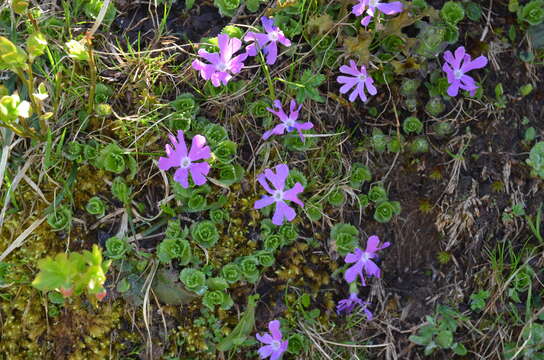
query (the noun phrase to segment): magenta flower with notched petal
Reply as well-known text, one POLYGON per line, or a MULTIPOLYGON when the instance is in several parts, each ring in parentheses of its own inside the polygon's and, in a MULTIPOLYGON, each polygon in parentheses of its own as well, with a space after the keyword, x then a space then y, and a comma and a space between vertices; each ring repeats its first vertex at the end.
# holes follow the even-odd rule
POLYGON ((206 182, 206 176, 210 169, 210 165, 206 162, 194 162, 203 159, 207 159, 211 157, 210 147, 205 146, 206 142, 205 136, 197 135, 193 137, 190 151, 188 153, 185 141, 183 131, 179 130, 176 139, 173 135, 169 135, 173 148, 168 143, 166 146, 166 153, 167 157, 160 157, 158 161, 158 165, 160 169, 166 171, 173 167, 178 167, 174 175, 174 180, 179 183, 185 188, 189 188, 188 175, 190 173, 194 183, 200 186, 206 182))
POLYGON ((244 66, 243 61, 248 57, 247 53, 243 53, 237 56, 233 55, 240 50, 242 43, 240 39, 235 38, 231 38, 226 34, 219 34, 218 39, 219 53, 210 53, 202 48, 198 52, 199 56, 208 61, 209 64, 199 60, 193 60, 192 67, 200 72, 201 77, 212 82, 213 86, 218 87, 222 84, 227 85, 228 81, 232 79, 232 75, 239 73, 244 66))
POLYGON ((282 340, 282 334, 280 330, 280 323, 277 319, 269 322, 268 326, 270 333, 265 333, 264 335, 256 334, 256 338, 265 345, 260 347, 258 351, 261 360, 270 357, 270 360, 276 360, 280 359, 283 353, 287 350, 288 346, 288 340, 282 340))
POLYGON ((296 196, 303 191, 304 187, 298 182, 290 190, 285 190, 285 182, 288 176, 289 172, 288 166, 284 164, 280 164, 275 167, 275 172, 270 169, 265 169, 264 174, 260 174, 257 178, 258 181, 271 196, 264 196, 255 202, 254 207, 256 210, 276 203, 276 206, 272 221, 276 225, 282 225, 284 220, 291 221, 295 218, 296 214, 295 210, 288 205, 287 206, 286 200, 291 201, 303 207, 305 205, 296 196), (271 183, 276 190, 274 190, 269 186, 268 181, 271 183))
POLYGON ((462 46, 455 49, 455 57, 450 50, 444 53, 444 60, 446 61, 443 65, 442 69, 447 74, 447 78, 450 85, 447 91, 448 95, 453 96, 451 97, 457 96, 459 89, 470 91, 469 92, 472 97, 478 88, 473 78, 465 74, 469 71, 482 68, 486 66, 488 61, 486 57, 482 55, 477 58, 472 60, 470 55, 465 52, 465 48, 462 46))
POLYGON ((282 123, 275 126, 272 130, 266 131, 263 135, 263 139, 266 140, 273 134, 279 135, 283 135, 285 131, 290 132, 297 130, 302 141, 304 141, 302 130, 307 130, 313 128, 313 124, 310 122, 301 123, 296 121, 298 118, 300 110, 302 105, 297 106, 296 100, 291 100, 290 105, 290 114, 288 115, 285 113, 279 100, 275 100, 273 103, 274 108, 276 108, 276 111, 270 108, 267 108, 268 111, 279 117, 282 123))
POLYGON ((278 49, 277 44, 278 42, 288 47, 291 45, 291 41, 284 36, 283 32, 278 27, 274 25, 274 20, 263 16, 261 20, 264 30, 267 34, 253 32, 249 31, 243 39, 247 42, 253 42, 246 47, 246 51, 249 56, 257 56, 258 50, 262 50, 266 57, 266 63, 270 65, 274 64, 276 61, 278 53, 278 49))
POLYGON ((367 307, 370 303, 362 300, 358 297, 357 293, 350 293, 349 298, 345 299, 339 301, 336 307, 337 314, 341 314, 339 313, 344 312, 350 313, 355 307, 357 305, 361 306, 366 315, 368 320, 372 320, 373 315, 367 307))
POLYGON ((367 97, 365 93, 365 87, 370 95, 377 95, 377 90, 373 84, 373 79, 367 74, 366 67, 362 64, 360 71, 357 67, 355 61, 350 60, 349 67, 345 65, 340 67, 340 71, 345 74, 352 75, 350 76, 338 76, 337 81, 343 85, 340 89, 340 93, 344 94, 355 87, 355 88, 349 97, 349 101, 354 102, 358 95, 363 102, 367 102, 367 97))
POLYGON ((372 18, 376 15, 376 9, 383 13, 387 15, 393 15, 399 13, 403 11, 403 5, 401 2, 397 1, 389 3, 383 3, 379 0, 359 0, 359 3, 352 8, 352 13, 357 16, 359 16, 366 12, 367 16, 366 16, 361 20, 361 24, 366 27, 370 22, 372 18))
POLYGON ((371 260, 377 257, 376 252, 390 246, 390 242, 385 242, 380 247, 380 240, 378 236, 374 235, 369 237, 365 251, 362 251, 360 248, 356 248, 354 252, 348 254, 345 258, 345 263, 354 263, 354 265, 347 269, 344 275, 345 280, 349 283, 351 283, 356 280, 359 275, 363 287, 366 286, 363 271, 369 276, 374 276, 379 278, 381 274, 380 270, 376 264, 371 260))

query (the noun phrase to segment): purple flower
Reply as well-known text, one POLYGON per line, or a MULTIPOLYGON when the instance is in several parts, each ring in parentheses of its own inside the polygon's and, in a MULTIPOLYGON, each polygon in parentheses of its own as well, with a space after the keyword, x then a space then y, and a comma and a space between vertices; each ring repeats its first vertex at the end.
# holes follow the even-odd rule
POLYGON ((474 96, 475 92, 478 87, 475 83, 474 79, 466 74, 468 71, 485 67, 487 63, 487 58, 483 55, 473 60, 472 60, 470 55, 465 52, 465 48, 462 46, 455 49, 455 57, 450 50, 444 53, 444 58, 445 62, 442 68, 447 75, 447 78, 450 85, 447 91, 448 95, 455 97, 458 93, 459 89, 468 90, 471 96, 474 96))
POLYGON ((298 182, 290 190, 285 190, 285 182, 288 176, 289 172, 288 166, 284 164, 280 164, 275 167, 276 173, 270 169, 265 169, 264 174, 260 174, 257 178, 258 181, 271 196, 264 196, 255 202, 254 207, 256 210, 270 205, 276 202, 276 207, 272 222, 276 225, 282 225, 285 219, 291 221, 295 218, 296 214, 295 210, 288 205, 284 200, 288 200, 296 203, 301 206, 305 206, 296 196, 303 191, 304 187, 298 182), (267 180, 274 186, 276 190, 272 190, 268 184, 267 180))
POLYGON ((401 2, 397 1, 389 3, 381 3, 380 0, 359 0, 359 3, 353 7, 352 12, 354 15, 359 16, 366 12, 367 16, 366 16, 361 20, 361 24, 366 27, 370 22, 370 21, 375 15, 377 9, 383 13, 387 15, 393 15, 399 13, 403 11, 403 5, 401 2))
POLYGON ((193 137, 190 151, 188 153, 185 141, 183 131, 178 131, 177 139, 172 135, 168 135, 171 141, 174 149, 168 144, 166 146, 166 153, 167 157, 160 157, 158 161, 158 165, 160 169, 166 171, 173 167, 178 167, 174 175, 174 180, 181 184, 185 188, 189 187, 188 177, 189 171, 193 180, 196 185, 203 185, 206 181, 206 176, 210 169, 210 165, 206 162, 194 162, 203 159, 207 159, 211 157, 210 147, 205 146, 206 142, 205 136, 197 135, 193 137))
POLYGON ((307 130, 312 128, 313 124, 310 122, 301 123, 296 121, 298 119, 300 108, 301 110, 302 105, 300 105, 296 108, 297 104, 295 100, 291 100, 290 105, 290 112, 289 116, 285 113, 279 100, 275 100, 272 105, 278 110, 276 111, 270 108, 267 108, 268 111, 274 114, 279 117, 282 123, 275 126, 272 130, 266 131, 263 135, 263 139, 266 140, 273 134, 279 135, 283 135, 285 131, 290 132, 294 130, 297 130, 302 141, 304 141, 302 130, 307 130))
POLYGON ((270 356, 270 360, 276 360, 280 359, 283 353, 287 350, 288 344, 288 340, 282 341, 282 334, 280 330, 280 323, 277 319, 269 322, 268 326, 270 333, 265 333, 264 335, 256 334, 256 338, 264 345, 259 348, 258 352, 261 359, 264 359, 270 356))
POLYGON ((367 307, 370 303, 362 300, 358 297, 357 293, 350 293, 349 298, 345 299, 339 301, 336 308, 337 314, 339 314, 342 312, 351 312, 355 307, 357 305, 361 306, 366 315, 368 320, 372 320, 373 315, 367 307))
POLYGON ((202 48, 198 52, 199 56, 208 61, 210 64, 205 63, 199 60, 193 60, 192 67, 200 72, 201 77, 212 82, 213 86, 218 87, 220 84, 227 85, 228 81, 232 78, 232 74, 238 73, 244 66, 243 62, 248 56, 246 52, 234 57, 233 56, 241 47, 242 43, 240 39, 235 38, 231 38, 226 34, 220 34, 218 37, 219 53, 210 53, 202 48))
POLYGON ((277 44, 278 42, 288 47, 291 45, 291 41, 284 36, 283 32, 278 27, 274 25, 274 20, 263 16, 261 20, 263 26, 266 34, 252 32, 248 32, 244 38, 245 42, 252 41, 252 43, 246 47, 246 51, 249 56, 253 56, 257 55, 258 50, 262 49, 264 54, 267 55, 266 60, 267 64, 271 65, 276 62, 278 51, 277 44))
POLYGON ((352 102, 356 100, 358 95, 364 103, 368 100, 365 91, 365 86, 370 95, 376 95, 377 91, 373 84, 373 79, 367 74, 366 67, 362 65, 359 71, 354 60, 350 60, 349 67, 345 65, 340 67, 340 71, 345 74, 351 75, 351 77, 343 76, 337 77, 337 81, 343 85, 340 89, 340 93, 344 94, 354 87, 355 88, 348 98, 352 102))
POLYGON ((345 280, 349 283, 351 283, 356 280, 358 275, 359 275, 363 286, 366 286, 363 274, 363 270, 369 276, 374 276, 379 278, 381 275, 380 270, 376 264, 370 259, 376 258, 377 256, 376 252, 391 245, 389 242, 385 242, 380 247, 380 240, 378 236, 374 235, 369 237, 367 244, 366 250, 362 251, 360 248, 356 248, 354 252, 348 254, 345 258, 345 263, 354 263, 354 265, 347 269, 344 275, 345 280))

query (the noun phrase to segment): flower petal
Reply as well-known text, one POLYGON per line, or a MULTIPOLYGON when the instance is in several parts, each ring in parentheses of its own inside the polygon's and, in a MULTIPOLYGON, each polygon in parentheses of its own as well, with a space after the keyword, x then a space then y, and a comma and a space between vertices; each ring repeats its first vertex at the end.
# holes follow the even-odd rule
POLYGON ((452 52, 448 50, 444 52, 443 57, 446 62, 452 64, 455 60, 453 55, 452 52))
POLYGON ((371 311, 365 306, 364 308, 363 306, 363 311, 364 311, 367 317, 368 322, 369 321, 373 319, 373 315, 371 311))
POLYGON ((344 260, 347 263, 354 263, 359 261, 363 254, 363 251, 359 248, 355 248, 354 252, 352 253, 347 254, 344 260))
POLYGON ((274 341, 274 338, 268 333, 263 334, 265 335, 258 334, 257 332, 256 337, 260 342, 268 345, 273 343, 272 342, 274 341))
POLYGON ((183 157, 187 156, 187 149, 184 137, 184 133, 182 130, 178 130, 177 135, 177 143, 173 145, 176 147, 176 151, 180 151, 179 152, 182 158, 183 157))
POLYGON ((296 214, 295 210, 289 206, 284 202, 277 202, 275 212, 272 220, 273 224, 280 226, 283 224, 285 218, 289 221, 291 221, 295 218, 296 214))
POLYGON ((158 161, 158 166, 160 170, 166 171, 173 167, 175 167, 179 166, 181 162, 181 158, 177 158, 179 157, 174 155, 176 155, 176 153, 172 153, 173 156, 167 157, 160 157, 158 161))
POLYGON ((280 121, 284 122, 287 121, 288 117, 286 113, 285 113, 279 100, 274 100, 273 105, 274 108, 278 110, 275 110, 267 107, 266 110, 279 117, 280 121))
MULTIPOLYGON (((361 25, 365 27, 367 27, 369 24, 373 16, 369 15, 367 16, 365 16, 361 21, 361 25)), ((370 13, 370 9, 366 12, 369 13, 370 13)))
POLYGON ((217 38, 218 38, 218 46, 220 50, 220 56, 223 61, 226 62, 231 58, 235 51, 233 48, 233 43, 231 40, 230 36, 226 34, 219 34, 217 38))
POLYGON ((298 130, 308 130, 313 128, 314 124, 310 122, 307 122, 303 123, 295 123, 294 127, 298 130))
POLYGON ((267 54, 266 61, 267 65, 273 65, 276 61, 278 53, 277 44, 274 42, 270 42, 266 47, 264 52, 267 54))
POLYGON ((357 277, 360 276, 363 286, 365 286, 366 285, 362 271, 363 267, 363 265, 361 262, 357 262, 352 266, 345 271, 344 275, 344 279, 349 283, 356 281, 357 277))
POLYGON ((270 357, 270 360, 279 360, 281 358, 282 354, 283 353, 278 350, 274 351, 270 357))
POLYGON ((198 52, 199 56, 206 60, 211 64, 215 65, 219 63, 220 61, 220 54, 218 53, 210 53, 207 51, 203 49, 200 49, 198 52))
POLYGON ((202 162, 200 163, 192 163, 189 169, 190 172, 193 180, 195 184, 199 186, 204 184, 206 181, 206 177, 204 176, 208 174, 210 169, 210 165, 206 162, 202 162))
POLYGON ((479 57, 467 63, 463 64, 461 70, 465 73, 472 70, 482 68, 486 66, 488 61, 486 57, 484 56, 479 56, 479 57))
POLYGON ((290 47, 292 43, 291 42, 283 33, 284 32, 280 32, 278 36, 278 41, 282 44, 287 47, 290 47))
POLYGON ((278 320, 274 320, 269 322, 268 327, 271 334, 275 341, 276 340, 281 341, 282 337, 282 334, 280 330, 280 323, 278 320))
POLYGON ((447 74, 448 78, 448 82, 454 81, 449 79, 454 79, 454 75, 453 70, 447 62, 445 62, 442 67, 442 70, 447 74))
POLYGON ((397 2, 385 3, 381 3, 377 4, 377 8, 383 13, 387 15, 391 15, 399 13, 403 11, 403 5, 401 2, 395 1, 397 2))
POLYGON ((381 271, 379 267, 371 260, 367 260, 363 265, 363 267, 367 275, 372 276, 379 278, 381 277, 381 271))
POLYGON ((270 33, 268 32, 273 32, 276 28, 274 25, 274 19, 264 16, 262 17, 261 18, 261 22, 265 31, 265 32, 270 33))
POLYGON ((367 2, 363 1, 360 1, 359 3, 353 6, 352 10, 352 14, 356 15, 354 16, 358 16, 362 15, 365 10, 367 5, 365 3, 367 2))
POLYGON ((188 169, 178 168, 175 173, 174 176, 174 180, 180 184, 181 184, 182 187, 187 188, 189 187, 188 178, 188 169))
POLYGON ((273 185, 277 190, 283 190, 284 188, 286 179, 289 173, 289 169, 287 165, 283 164, 279 164, 274 168, 275 172, 270 169, 266 169, 264 173, 266 177, 273 185))
POLYGON ((368 253, 374 253, 378 251, 380 240, 378 236, 374 235, 373 235, 368 238, 367 243, 366 250, 364 250, 368 253))
POLYGON ((211 153, 210 149, 206 144, 206 138, 201 135, 195 135, 192 140, 191 148, 189 153, 189 157, 191 161, 195 161, 203 159, 207 159, 211 157, 211 153))
POLYGON ((281 353, 285 352, 287 350, 288 346, 288 340, 284 340, 286 341, 282 341, 280 347, 279 351, 281 351, 281 353))
POLYGON ((257 49, 255 43, 250 43, 252 44, 247 45, 245 49, 246 49, 246 54, 249 56, 256 56, 257 54, 257 49))
POLYGON ((344 84, 339 90, 341 94, 345 94, 346 93, 358 83, 357 79, 355 78, 343 76, 338 76, 337 78, 337 82, 343 84, 344 84))
POLYGON ((274 353, 275 349, 271 346, 273 345, 267 345, 260 347, 258 350, 259 355, 261 359, 264 359, 270 356, 274 353))
POLYGON ((304 187, 299 183, 297 182, 294 186, 294 187, 284 193, 284 199, 294 202, 303 207, 304 205, 301 200, 298 199, 297 196, 300 193, 304 191, 304 187))
POLYGON ((343 65, 339 68, 340 72, 350 75, 357 76, 361 75, 361 71, 358 70, 355 61, 351 60, 350 60, 349 64, 351 65, 349 66, 343 65))
POLYGON ((265 190, 266 191, 270 194, 273 195, 275 191, 271 189, 268 183, 264 174, 259 174, 261 175, 257 176, 257 180, 265 190))
POLYGON ((462 46, 461 46, 456 49, 454 55, 455 53, 454 61, 451 63, 454 70, 460 68, 461 61, 464 59, 465 53, 466 55, 465 48, 462 46))
POLYGON ((275 201, 275 199, 273 197, 269 196, 263 196, 261 199, 257 200, 254 204, 254 209, 260 209, 264 207, 268 206, 274 203, 275 201))
POLYGON ((373 85, 374 81, 372 78, 368 77, 365 81, 365 83, 368 93, 372 95, 376 95, 377 94, 377 90, 375 86, 373 85))
POLYGON ((274 134, 277 135, 283 135, 285 131, 286 127, 286 125, 282 123, 277 125, 272 129, 267 131, 263 134, 263 140, 267 140, 270 136, 274 134))
POLYGON ((447 94, 452 97, 454 97, 458 95, 459 88, 461 84, 459 80, 455 80, 455 81, 451 83, 447 90, 447 94))
POLYGON ((360 83, 357 83, 357 85, 353 91, 350 94, 348 98, 350 102, 354 102, 357 98, 359 96, 362 98, 360 99, 366 102, 367 99, 364 93, 364 91, 360 93, 359 90, 360 83))

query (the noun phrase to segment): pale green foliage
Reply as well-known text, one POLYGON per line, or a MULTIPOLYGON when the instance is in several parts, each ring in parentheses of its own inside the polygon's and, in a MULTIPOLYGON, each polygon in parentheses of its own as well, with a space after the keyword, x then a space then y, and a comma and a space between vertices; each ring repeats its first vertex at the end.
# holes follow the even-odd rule
POLYGON ((110 265, 110 261, 103 261, 100 249, 97 245, 93 245, 92 252, 86 250, 80 253, 76 252, 68 253, 59 253, 54 258, 48 257, 38 261, 38 267, 40 271, 32 283, 32 286, 42 291, 62 290, 66 293, 73 292, 76 296, 84 292, 88 294, 97 296, 105 290, 103 286, 106 279, 105 275, 110 265))
POLYGON ((248 304, 246 309, 240 319, 240 320, 234 329, 217 345, 217 349, 224 352, 230 350, 236 346, 241 345, 246 339, 253 330, 255 323, 255 314, 256 302, 260 296, 258 294, 249 296, 248 300, 248 304))

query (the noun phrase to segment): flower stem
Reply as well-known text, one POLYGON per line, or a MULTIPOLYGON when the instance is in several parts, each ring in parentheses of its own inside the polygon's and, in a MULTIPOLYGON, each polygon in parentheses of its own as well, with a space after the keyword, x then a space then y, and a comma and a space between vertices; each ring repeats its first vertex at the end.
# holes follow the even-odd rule
MULTIPOLYGON (((30 61, 25 70, 24 68, 19 68, 16 72, 18 76, 25 86, 26 86, 29 99, 30 99, 33 111, 38 117, 40 125, 40 132, 43 137, 47 132, 48 127, 46 122, 42 115, 41 109, 41 105, 37 102, 34 96, 34 80, 33 75, 32 64, 30 61)), ((25 122, 21 124, 25 127, 25 131, 27 134, 35 134, 32 128, 30 128, 25 122)), ((26 135, 32 137, 37 137, 34 135, 34 136, 26 135)))
POLYGON ((263 53, 259 53, 259 58, 268 84, 270 95, 272 100, 276 99, 274 86, 270 75, 269 69, 266 63, 262 54, 263 53))
POLYGON ((90 69, 90 86, 88 102, 88 113, 89 115, 93 114, 94 110, 94 101, 96 85, 96 67, 93 50, 92 49, 92 40, 90 36, 86 37, 88 49, 89 57, 88 61, 90 69))

